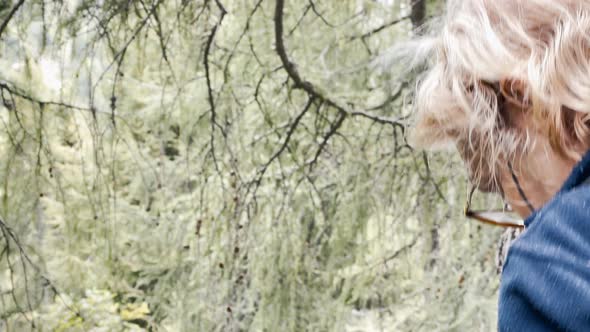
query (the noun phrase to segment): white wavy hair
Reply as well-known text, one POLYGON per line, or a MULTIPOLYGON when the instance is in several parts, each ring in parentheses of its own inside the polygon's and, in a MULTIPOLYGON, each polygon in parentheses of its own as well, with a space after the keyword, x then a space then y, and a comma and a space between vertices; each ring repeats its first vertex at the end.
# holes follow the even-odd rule
POLYGON ((434 148, 450 144, 457 145, 477 180, 481 180, 481 173, 493 173, 498 158, 509 158, 517 153, 523 154, 533 143, 527 133, 510 128, 503 120, 501 104, 507 101, 518 105, 547 137, 551 147, 563 155, 576 160, 581 159, 580 146, 589 146, 590 138, 590 0, 449 0, 446 12, 433 32, 420 38, 411 44, 417 46, 414 54, 426 55, 428 69, 418 82, 415 99, 416 117, 411 133, 411 141, 418 146, 434 148))

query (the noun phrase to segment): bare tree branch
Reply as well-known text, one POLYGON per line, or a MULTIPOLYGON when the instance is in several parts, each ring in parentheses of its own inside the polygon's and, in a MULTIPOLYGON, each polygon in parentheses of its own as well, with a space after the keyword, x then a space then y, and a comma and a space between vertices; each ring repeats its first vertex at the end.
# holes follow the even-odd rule
POLYGON ((290 77, 294 82, 296 88, 300 88, 302 89, 312 96, 324 100, 328 101, 317 92, 312 84, 302 79, 294 63, 291 62, 287 55, 283 39, 283 16, 284 0, 277 0, 276 3, 274 21, 275 19, 275 40, 277 52, 285 69, 290 77))
POLYGON ((227 12, 221 3, 217 0, 215 0, 216 3, 221 12, 221 16, 218 21, 213 27, 207 39, 204 52, 203 61, 205 69, 205 73, 207 86, 209 106, 210 106, 211 132, 210 137, 211 151, 212 159, 219 174, 220 172, 215 153, 215 127, 218 127, 224 137, 226 135, 224 129, 217 121, 217 115, 215 102, 213 94, 209 56, 210 56, 211 48, 217 32, 218 28, 221 24, 227 12))
POLYGON ((279 157, 282 152, 286 149, 290 140, 292 136, 299 124, 299 123, 303 117, 309 110, 313 104, 314 98, 309 98, 309 99, 303 110, 299 113, 290 126, 285 139, 280 147, 267 162, 259 171, 260 174, 259 179, 263 176, 266 171, 268 167, 275 159, 279 157))
POLYGON ((295 84, 295 88, 299 88, 307 92, 310 96, 318 99, 330 106, 333 107, 343 114, 342 122, 348 115, 368 118, 374 121, 379 120, 379 122, 386 123, 393 125, 403 126, 403 124, 394 119, 387 119, 371 115, 362 111, 352 111, 334 100, 321 94, 315 86, 302 78, 295 64, 291 62, 287 54, 283 38, 283 18, 284 0, 277 0, 275 10, 275 14, 274 18, 275 24, 275 40, 277 52, 286 71, 295 84))
MULTIPOLYGON (((21 243, 18 237, 8 225, 0 217, 0 229, 6 242, 6 245, 9 246, 9 239, 11 239, 15 244, 18 250, 21 259, 25 261, 36 270, 39 274, 41 278, 45 283, 45 286, 48 286, 60 299, 63 303, 66 308, 73 313, 78 317, 81 317, 80 313, 75 309, 68 304, 57 289, 53 282, 43 274, 41 269, 32 261, 23 248, 21 243)), ((11 253, 7 252, 7 256, 11 253)))
POLYGON ((291 36, 300 25, 303 20, 311 9, 311 4, 307 6, 306 7, 299 19, 297 21, 295 25, 290 29, 288 35, 287 33, 287 37, 291 36))
POLYGON ((346 117, 346 113, 342 112, 340 112, 338 117, 336 121, 331 125, 329 130, 324 137, 318 148, 314 157, 308 164, 310 169, 315 165, 319 157, 323 151, 329 140, 337 131, 342 125, 346 117))
POLYGON ((90 108, 78 106, 61 102, 51 101, 46 101, 35 98, 23 92, 19 89, 15 87, 11 87, 8 83, 0 83, 0 91, 7 91, 9 94, 14 95, 34 103, 41 105, 41 106, 46 105, 51 105, 71 109, 82 111, 87 111, 91 112, 92 110, 90 108))
POLYGON ((326 25, 332 28, 335 28, 336 26, 327 21, 324 17, 317 9, 313 0, 309 0, 309 3, 312 10, 326 25))
POLYGON ((402 17, 389 22, 371 30, 363 34, 358 36, 354 36, 350 37, 350 40, 360 39, 364 39, 369 37, 382 31, 388 28, 396 25, 410 18, 412 16, 408 15, 403 17, 402 17))
POLYGON ((248 17, 246 21, 245 26, 229 54, 224 67, 224 77, 228 78, 229 74, 229 70, 230 66, 229 65, 232 60, 239 45, 243 38, 250 29, 251 21, 254 16, 262 4, 263 0, 259 0, 255 5, 248 17))
POLYGON ((24 4, 25 0, 21 0, 16 4, 15 4, 9 13, 0 26, 0 37, 1 37, 6 28, 8 24, 12 19, 15 14, 23 4, 24 4))
POLYGON ((401 121, 403 120, 403 117, 397 118, 393 118, 382 116, 372 114, 362 111, 352 111, 351 113, 350 111, 350 116, 358 116, 366 118, 374 121, 378 123, 383 124, 392 125, 392 126, 401 128, 402 130, 405 128, 401 121))

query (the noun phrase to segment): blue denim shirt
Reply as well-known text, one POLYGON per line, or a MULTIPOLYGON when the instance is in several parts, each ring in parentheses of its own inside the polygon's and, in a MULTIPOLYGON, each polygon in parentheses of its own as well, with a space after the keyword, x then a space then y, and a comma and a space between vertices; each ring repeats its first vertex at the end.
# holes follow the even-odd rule
POLYGON ((525 220, 526 230, 510 247, 503 271, 500 289, 498 327, 500 331, 590 331, 590 184, 590 151, 575 167, 561 189, 551 200, 525 220))

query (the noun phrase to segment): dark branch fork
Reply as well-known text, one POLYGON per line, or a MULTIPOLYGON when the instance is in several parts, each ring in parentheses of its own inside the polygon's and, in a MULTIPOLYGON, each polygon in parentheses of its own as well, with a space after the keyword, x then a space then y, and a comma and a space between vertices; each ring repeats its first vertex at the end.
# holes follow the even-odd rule
POLYGON ((277 0, 274 19, 275 23, 275 37, 276 49, 284 68, 293 82, 295 87, 303 90, 311 97, 315 98, 336 109, 346 118, 348 116, 358 116, 370 119, 381 123, 404 128, 404 124, 400 120, 367 113, 368 112, 357 110, 351 110, 332 99, 321 94, 315 86, 302 78, 295 64, 288 57, 283 38, 283 18, 284 0, 277 0))
POLYGON ((382 117, 376 115, 372 115, 362 111, 353 111, 349 110, 344 106, 326 96, 322 95, 313 84, 303 79, 297 69, 295 64, 288 57, 283 38, 283 18, 284 0, 277 0, 274 19, 275 21, 275 40, 277 52, 286 71, 295 84, 295 88, 299 88, 307 92, 310 96, 318 99, 335 108, 340 112, 345 114, 345 117, 349 115, 354 116, 360 116, 374 120, 378 120, 381 123, 385 123, 396 126, 404 126, 399 120, 382 117))
POLYGON ((283 66, 289 77, 294 83, 294 87, 305 91, 310 97, 336 109, 339 113, 338 117, 335 122, 331 125, 329 131, 324 137, 313 159, 309 164, 311 168, 316 162, 326 145, 328 141, 338 130, 349 116, 360 116, 380 123, 394 126, 404 128, 403 123, 398 119, 393 119, 372 114, 358 110, 351 110, 334 100, 320 93, 316 87, 310 82, 304 80, 297 69, 296 65, 289 59, 284 42, 283 32, 284 32, 283 22, 284 0, 277 0, 276 3, 274 19, 275 27, 275 39, 276 49, 283 66))

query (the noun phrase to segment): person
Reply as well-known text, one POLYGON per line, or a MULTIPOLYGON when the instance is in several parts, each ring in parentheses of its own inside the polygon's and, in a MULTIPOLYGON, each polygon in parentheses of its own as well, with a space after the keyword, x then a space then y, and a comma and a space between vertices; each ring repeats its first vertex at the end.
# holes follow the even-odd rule
POLYGON ((414 56, 423 56, 427 63, 426 70, 419 80, 414 100, 415 122, 411 131, 411 140, 417 145, 428 148, 456 147, 465 163, 471 181, 481 191, 498 193, 524 219, 525 231, 511 246, 502 272, 498 309, 498 330, 503 331, 590 331, 590 152, 590 7, 590 0, 449 0, 445 14, 438 23, 433 23, 433 33, 421 33, 414 56))

